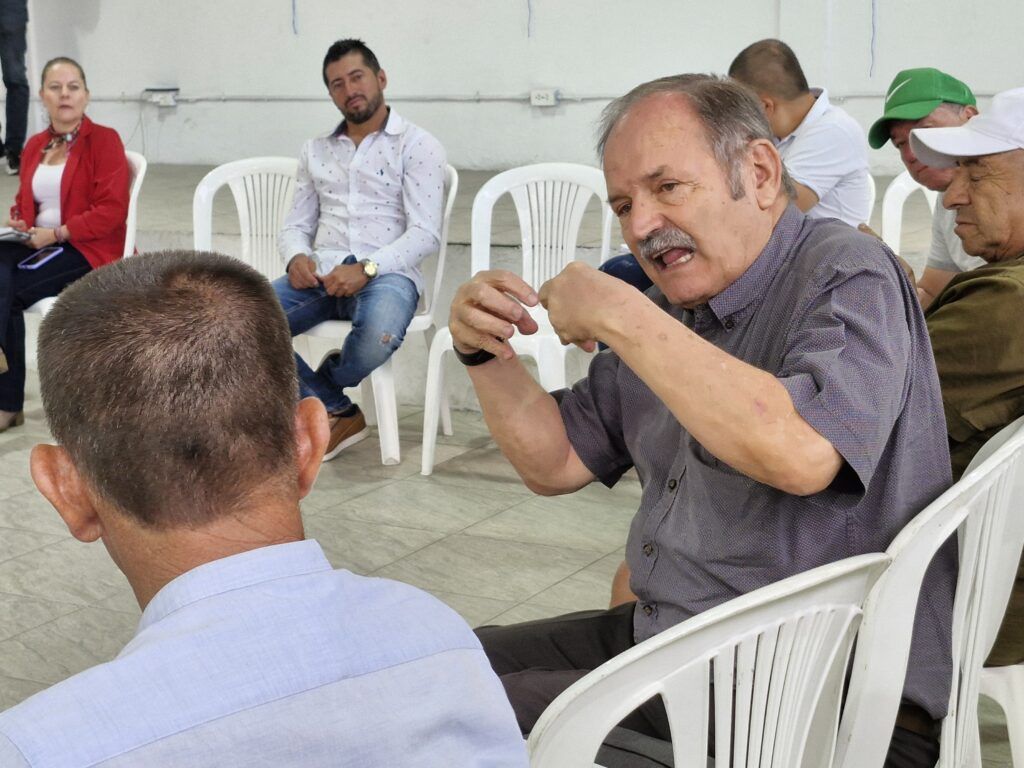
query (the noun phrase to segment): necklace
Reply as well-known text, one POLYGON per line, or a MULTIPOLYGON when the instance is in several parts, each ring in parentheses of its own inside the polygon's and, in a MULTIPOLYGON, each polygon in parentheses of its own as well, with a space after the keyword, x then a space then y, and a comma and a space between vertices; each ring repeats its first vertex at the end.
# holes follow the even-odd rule
POLYGON ((81 126, 81 122, 71 132, 58 132, 53 128, 52 123, 47 129, 50 137, 49 141, 43 149, 44 153, 52 149, 58 148, 62 145, 66 145, 69 150, 77 139, 81 126))

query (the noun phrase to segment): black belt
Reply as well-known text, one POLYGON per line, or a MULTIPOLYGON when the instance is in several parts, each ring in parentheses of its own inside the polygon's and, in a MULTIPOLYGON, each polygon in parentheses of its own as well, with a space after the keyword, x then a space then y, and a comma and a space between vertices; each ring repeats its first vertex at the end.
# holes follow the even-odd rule
POLYGON ((941 729, 940 721, 934 719, 920 706, 904 700, 900 705, 896 719, 896 726, 929 739, 934 739, 938 737, 941 729))

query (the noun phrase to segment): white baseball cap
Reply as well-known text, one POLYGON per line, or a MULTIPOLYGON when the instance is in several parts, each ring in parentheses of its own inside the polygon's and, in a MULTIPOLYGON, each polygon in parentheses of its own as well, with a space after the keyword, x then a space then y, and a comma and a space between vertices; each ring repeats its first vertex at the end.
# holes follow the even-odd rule
POLYGON ((911 131, 911 148, 920 161, 926 165, 938 168, 947 168, 955 166, 958 158, 995 154, 1024 148, 1024 87, 1001 92, 993 97, 991 104, 985 112, 974 117, 962 126, 935 128, 919 128, 911 131))

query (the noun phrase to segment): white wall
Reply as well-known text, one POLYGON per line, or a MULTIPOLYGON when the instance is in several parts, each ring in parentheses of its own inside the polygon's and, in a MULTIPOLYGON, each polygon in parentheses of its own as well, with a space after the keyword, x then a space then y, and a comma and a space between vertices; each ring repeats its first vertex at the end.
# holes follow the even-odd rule
MULTIPOLYGON (((607 100, 650 78, 679 71, 724 71, 735 54, 748 43, 767 36, 780 36, 794 47, 813 85, 822 85, 866 127, 879 114, 883 93, 896 71, 909 66, 940 66, 958 75, 983 96, 1022 83, 1015 50, 1024 17, 1024 4, 1016 0, 987 0, 969 7, 959 0, 634 0, 627 2, 604 0, 384 0, 356 3, 339 0, 295 0, 297 33, 293 32, 292 0, 75 0, 71 2, 33 1, 30 43, 34 80, 41 62, 60 53, 78 58, 86 68, 93 97, 91 116, 118 129, 131 148, 145 152, 151 162, 213 163, 260 154, 295 155, 303 139, 330 128, 338 119, 319 78, 323 53, 334 38, 360 36, 375 50, 389 76, 388 101, 442 139, 456 167, 494 170, 541 160, 593 161, 593 123, 607 100), (146 86, 178 86, 183 102, 169 110, 138 102, 146 86), (530 88, 559 88, 565 100, 553 109, 528 106, 530 88)), ((876 173, 897 172, 899 158, 889 149, 870 153, 876 173)))

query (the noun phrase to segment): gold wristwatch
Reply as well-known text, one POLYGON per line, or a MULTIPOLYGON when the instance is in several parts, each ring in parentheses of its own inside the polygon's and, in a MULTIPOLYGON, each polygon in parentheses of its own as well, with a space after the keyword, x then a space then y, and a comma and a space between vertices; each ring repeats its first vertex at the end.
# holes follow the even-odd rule
POLYGON ((369 259, 363 259, 358 262, 362 265, 364 275, 371 280, 378 275, 378 267, 376 263, 369 259))

